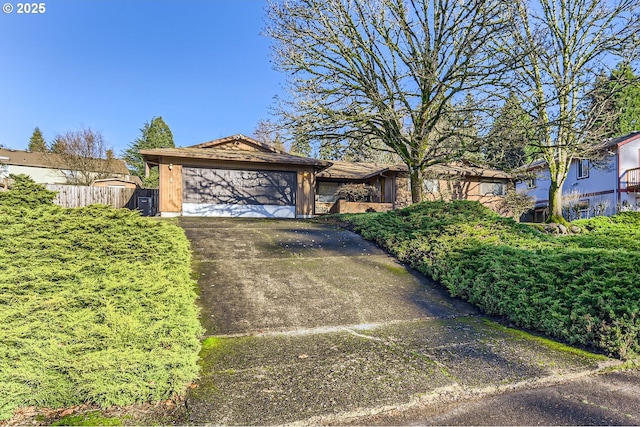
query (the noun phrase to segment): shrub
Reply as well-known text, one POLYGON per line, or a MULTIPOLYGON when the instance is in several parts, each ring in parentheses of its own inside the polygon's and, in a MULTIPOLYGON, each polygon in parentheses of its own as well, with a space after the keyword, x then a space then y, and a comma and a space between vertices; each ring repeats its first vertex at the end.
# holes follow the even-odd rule
POLYGON ((609 354, 624 358, 640 352, 640 287, 637 283, 640 271, 640 213, 627 213, 609 218, 597 218, 575 222, 591 232, 585 234, 556 237, 541 233, 533 228, 499 216, 476 202, 455 201, 449 202, 426 202, 401 210, 384 213, 344 215, 344 219, 366 238, 373 240, 403 261, 447 287, 451 295, 460 297, 478 306, 488 314, 504 316, 517 325, 543 332, 571 343, 593 346, 609 354))
POLYGON ((182 230, 175 225, 140 216, 137 212, 96 205, 74 210, 43 204, 30 210, 5 212, 0 209, 0 264, 4 270, 0 278, 0 412, 0 419, 7 419, 15 408, 28 406, 63 407, 87 402, 105 406, 162 400, 183 392, 188 384, 197 374, 197 359, 201 329, 195 304, 195 283, 190 277, 190 254, 188 242, 182 230))
POLYGON ((339 187, 335 194, 338 199, 343 198, 350 202, 360 202, 371 201, 371 199, 379 195, 377 189, 368 185, 362 184, 346 184, 339 187))
POLYGON ((17 175, 11 174, 9 177, 11 183, 9 191, 4 192, 0 192, 0 208, 11 209, 30 208, 34 208, 41 205, 52 205, 55 197, 57 193, 53 191, 48 190, 43 186, 36 183, 29 176, 22 174, 17 175))

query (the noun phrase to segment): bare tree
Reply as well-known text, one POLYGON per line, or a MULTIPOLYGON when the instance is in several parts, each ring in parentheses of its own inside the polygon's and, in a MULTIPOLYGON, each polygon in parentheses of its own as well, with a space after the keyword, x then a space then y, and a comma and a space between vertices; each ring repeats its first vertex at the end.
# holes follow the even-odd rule
POLYGON ((81 185, 90 185, 97 179, 103 179, 112 176, 114 155, 112 150, 108 148, 101 133, 89 128, 78 131, 72 131, 56 136, 52 152, 48 155, 53 166, 62 170, 67 171, 66 176, 69 183, 81 185))
POLYGON ((253 133, 253 137, 258 141, 270 145, 279 150, 285 151, 285 148, 281 134, 281 132, 277 124, 268 119, 263 119, 258 121, 258 123, 253 133))
POLYGON ((518 0, 513 3, 513 48, 511 52, 520 56, 516 58, 520 64, 514 76, 514 87, 527 110, 532 114, 536 131, 534 149, 548 164, 551 180, 549 195, 549 222, 565 222, 562 216, 562 189, 572 160, 579 158, 592 158, 598 156, 598 144, 603 140, 605 128, 596 124, 606 122, 602 116, 606 113, 605 102, 593 102, 591 94, 599 72, 609 64, 622 56, 637 57, 639 20, 636 14, 640 9, 640 0, 536 0, 532 1, 518 0))
POLYGON ((271 2, 268 8, 267 34, 273 38, 272 49, 277 67, 289 75, 290 97, 279 106, 283 122, 293 129, 304 128, 313 141, 347 141, 351 144, 382 143, 386 150, 397 154, 410 169, 412 202, 421 202, 423 173, 431 165, 459 158, 464 150, 447 126, 441 126, 454 112, 454 106, 465 93, 497 82, 500 65, 504 64, 501 52, 490 49, 492 39, 501 33, 505 27, 503 2, 491 0, 281 0, 271 2))

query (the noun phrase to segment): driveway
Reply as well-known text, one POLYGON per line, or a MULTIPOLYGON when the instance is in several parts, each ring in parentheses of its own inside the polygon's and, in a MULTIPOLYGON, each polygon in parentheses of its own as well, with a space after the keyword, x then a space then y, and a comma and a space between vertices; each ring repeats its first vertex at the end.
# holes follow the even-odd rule
POLYGON ((200 291, 201 316, 207 335, 201 355, 202 374, 197 388, 191 389, 187 398, 189 423, 230 425, 388 423, 425 422, 422 416, 434 417, 435 407, 447 412, 457 402, 488 398, 508 392, 582 380, 612 361, 502 326, 480 315, 474 307, 448 296, 442 288, 403 265, 354 233, 327 225, 295 220, 180 218, 194 251, 200 291))

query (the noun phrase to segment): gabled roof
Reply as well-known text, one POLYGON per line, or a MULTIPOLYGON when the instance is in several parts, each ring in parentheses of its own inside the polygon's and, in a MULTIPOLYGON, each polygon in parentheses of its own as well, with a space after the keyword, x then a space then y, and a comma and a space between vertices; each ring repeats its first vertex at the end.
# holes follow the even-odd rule
POLYGON ((277 153, 284 153, 283 151, 277 149, 271 145, 256 140, 250 137, 241 134, 230 136, 202 143, 187 147, 188 148, 215 148, 230 144, 237 143, 239 144, 241 142, 253 146, 260 151, 265 151, 277 153))
MULTIPOLYGON (((59 155, 52 153, 33 152, 27 151, 0 148, 0 162, 9 165, 47 168, 56 169, 61 169, 60 165, 64 164, 64 160, 59 155)), ((105 172, 122 175, 128 175, 129 173, 125 163, 121 160, 117 159, 106 160, 102 159, 95 159, 105 163, 105 172)))
POLYGON ((172 157, 188 159, 200 159, 241 162, 246 163, 261 163, 270 164, 312 166, 321 169, 331 166, 331 162, 306 157, 296 156, 281 152, 268 151, 229 150, 219 149, 203 148, 196 146, 192 147, 152 149, 144 150, 140 150, 140 152, 146 160, 152 163, 158 163, 160 157, 172 157))

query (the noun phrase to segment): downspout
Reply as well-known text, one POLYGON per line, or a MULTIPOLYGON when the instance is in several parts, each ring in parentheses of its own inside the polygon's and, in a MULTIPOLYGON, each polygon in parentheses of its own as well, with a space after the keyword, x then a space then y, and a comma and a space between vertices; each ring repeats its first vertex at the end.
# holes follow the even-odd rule
POLYGON ((619 162, 620 154, 620 147, 618 143, 616 146, 616 152, 615 156, 617 175, 617 188, 615 189, 616 193, 617 204, 616 213, 621 205, 621 181, 620 160, 619 162))

